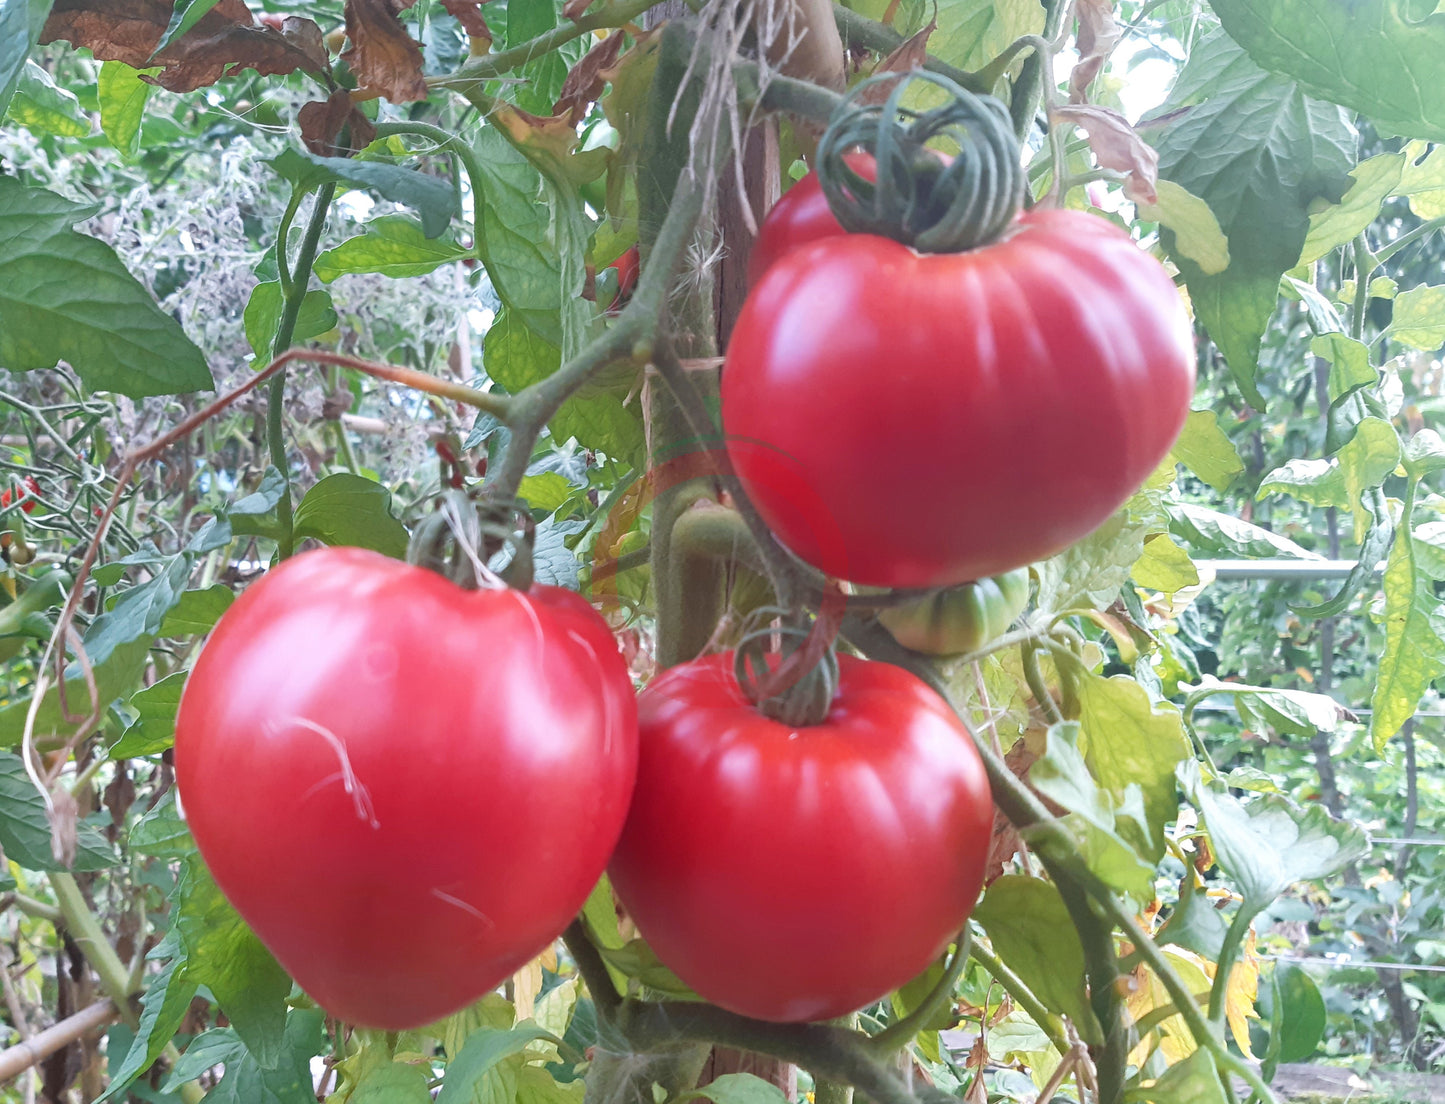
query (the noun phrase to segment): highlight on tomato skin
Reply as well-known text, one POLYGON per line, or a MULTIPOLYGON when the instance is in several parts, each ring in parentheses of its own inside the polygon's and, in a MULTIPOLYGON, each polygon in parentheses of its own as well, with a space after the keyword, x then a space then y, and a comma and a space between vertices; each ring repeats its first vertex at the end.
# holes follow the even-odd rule
POLYGON ((464 591, 439 575, 359 548, 324 548, 290 558, 247 589, 219 621, 186 683, 176 721, 176 782, 197 847, 223 893, 296 981, 328 1012, 351 1023, 388 1030, 418 1028, 474 1002, 541 951, 574 917, 602 873, 625 818, 636 770, 636 700, 629 672, 604 621, 578 594, 550 587, 464 591), (561 787, 567 801, 538 800, 561 787))
POLYGON ((964 925, 982 886, 995 813, 986 775, 971 738, 949 706, 917 678, 897 667, 840 655, 840 692, 823 724, 794 728, 765 716, 745 699, 733 673, 733 655, 725 652, 675 667, 655 679, 639 697, 640 747, 638 781, 629 817, 608 870, 618 897, 659 959, 703 998, 739 1014, 777 1022, 815 1021, 845 1015, 902 986, 935 961, 964 925))

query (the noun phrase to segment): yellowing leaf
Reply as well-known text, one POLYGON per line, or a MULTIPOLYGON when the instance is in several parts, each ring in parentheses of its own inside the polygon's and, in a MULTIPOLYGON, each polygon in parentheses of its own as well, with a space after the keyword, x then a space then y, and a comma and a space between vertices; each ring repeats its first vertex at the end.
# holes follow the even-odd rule
POLYGON ((512 978, 515 1010, 518 1021, 533 1018, 536 998, 541 989, 543 978, 541 963, 535 958, 515 973, 512 978))
POLYGON ((1231 971, 1226 991, 1226 1017, 1234 1040, 1246 1058, 1253 1058, 1249 1038, 1248 1019, 1258 1017, 1255 1007, 1259 976, 1259 961, 1255 954, 1255 939, 1252 931, 1245 944, 1241 955, 1231 971))
POLYGON ((1225 270, 1230 263, 1229 243, 1214 213, 1205 201, 1174 181, 1159 178, 1156 184, 1157 199, 1155 203, 1138 205, 1137 210, 1140 219, 1161 223, 1175 234, 1175 252, 1194 262, 1205 275, 1215 275, 1225 270))
POLYGON ((1353 182, 1339 203, 1329 205, 1310 215, 1308 234, 1300 258, 1301 265, 1311 263, 1335 248, 1352 241, 1375 221, 1385 198, 1394 193, 1400 184, 1405 162, 1404 154, 1390 153, 1376 156, 1356 166, 1349 174, 1353 182))
POLYGON ((1418 217, 1426 220, 1445 216, 1445 146, 1438 145, 1426 156, 1427 142, 1414 140, 1408 144, 1404 152, 1407 159, 1396 194, 1408 197, 1411 210, 1418 217))
POLYGON ((1211 410, 1192 410, 1188 415, 1183 429, 1171 452, 1171 460, 1184 464, 1192 472, 1216 490, 1226 491, 1236 476, 1245 470, 1245 465, 1233 443, 1220 427, 1215 412, 1211 410))
POLYGON ((1181 590, 1199 583, 1199 574, 1187 552, 1165 535, 1159 535, 1146 542, 1143 553, 1132 569, 1132 576, 1135 582, 1148 589, 1159 591, 1170 596, 1181 590))
POLYGON ((1433 352, 1445 343, 1445 285, 1427 286, 1423 285, 1400 293, 1395 297, 1393 317, 1389 333, 1394 340, 1419 350, 1433 352))

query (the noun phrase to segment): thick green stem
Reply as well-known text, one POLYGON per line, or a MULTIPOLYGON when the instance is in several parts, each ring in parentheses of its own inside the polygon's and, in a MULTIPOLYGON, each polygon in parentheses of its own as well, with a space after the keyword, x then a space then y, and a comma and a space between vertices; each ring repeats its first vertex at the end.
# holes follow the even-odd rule
POLYGON ((1022 645, 1020 652, 1024 676, 1030 692, 1043 713, 1048 724, 1052 725, 1060 723, 1064 718, 1047 685, 1038 659, 1041 649, 1036 641, 1030 640, 1022 645))
POLYGON ((1249 908, 1247 900, 1238 909, 1223 941, 1216 965, 1216 974, 1211 988, 1209 1012, 1209 1019, 1221 1030, 1226 1017, 1229 979, 1236 959, 1249 930, 1255 911, 1249 908))
POLYGON ((1363 340, 1365 317, 1369 296, 1369 286, 1373 273, 1378 266, 1378 260, 1370 251, 1366 235, 1362 232, 1355 240, 1352 247, 1356 271, 1356 285, 1351 314, 1351 336, 1356 340, 1363 340))
MULTIPOLYGON (((272 356, 278 356, 290 347, 298 317, 308 289, 313 265, 327 214, 336 190, 334 182, 320 186, 295 265, 290 269, 290 286, 284 293, 282 314, 272 345, 272 356)), ((290 487, 289 465, 284 432, 284 407, 287 372, 283 369, 273 377, 268 386, 267 430, 268 446, 271 461, 287 482, 277 506, 278 536, 278 558, 285 559, 295 550, 292 529, 293 510, 290 487)), ((284 241, 278 244, 278 266, 284 263, 284 241)))
MULTIPOLYGON (((377 138, 384 138, 393 135, 408 135, 427 139, 456 157, 466 173, 474 198, 483 195, 483 174, 475 150, 458 136, 432 124, 422 122, 408 121, 378 123, 375 128, 377 138)), ((473 232, 472 238, 475 243, 476 236, 473 232)))
POLYGON ((50 881, 68 932, 94 968, 102 989, 115 1005, 122 1020, 134 1029, 139 1021, 131 1000, 134 991, 129 970, 121 961, 86 901, 73 875, 66 872, 58 872, 50 874, 50 881))
POLYGON ((601 1015, 610 1017, 622 1000, 599 952, 588 936, 584 925, 579 918, 573 921, 563 933, 563 941, 573 959, 595 1005, 601 1015))
MULTIPOLYGON (((874 21, 839 4, 834 4, 835 21, 845 47, 849 49, 861 48, 886 55, 897 49, 904 41, 903 36, 892 28, 874 21)), ((988 93, 991 87, 977 75, 958 68, 931 56, 925 56, 922 67, 926 70, 947 77, 963 88, 976 93, 988 93)))

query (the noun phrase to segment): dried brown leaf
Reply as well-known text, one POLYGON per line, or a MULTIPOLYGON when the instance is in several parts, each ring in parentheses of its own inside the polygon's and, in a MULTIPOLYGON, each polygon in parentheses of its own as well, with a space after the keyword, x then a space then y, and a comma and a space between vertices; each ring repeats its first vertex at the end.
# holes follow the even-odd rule
POLYGON ((356 74, 361 87, 383 94, 395 104, 423 99, 427 95, 420 44, 411 38, 399 18, 400 11, 410 6, 409 0, 345 0, 345 26, 351 46, 342 56, 356 74))
POLYGON ((375 138, 375 126, 354 103, 347 89, 337 89, 327 100, 308 103, 301 108, 298 115, 302 139, 308 150, 320 156, 334 156, 362 150, 375 138), (343 145, 337 142, 338 135, 349 125, 348 141, 343 145))
POLYGON ((62 785, 53 790, 47 812, 51 833, 52 854, 56 861, 68 869, 74 864, 78 843, 78 829, 79 807, 75 797, 62 785))
POLYGON ((172 5, 168 0, 56 0, 41 36, 41 42, 67 41, 76 47, 89 49, 98 60, 118 60, 139 69, 158 64, 164 68, 152 81, 173 92, 184 92, 210 85, 235 70, 251 68, 263 75, 282 75, 301 70, 325 73, 328 62, 320 28, 310 19, 287 17, 281 29, 256 23, 243 0, 221 0, 186 34, 159 53, 155 52, 169 23, 172 5))
POLYGON ((553 109, 554 115, 567 117, 571 125, 576 126, 585 115, 588 106, 600 97, 607 82, 603 74, 613 68, 617 63, 624 36, 620 31, 615 31, 590 49, 569 72, 553 109))
POLYGON ((1077 125, 1085 131, 1089 144, 1102 167, 1126 173, 1125 192, 1132 201, 1153 204, 1157 202, 1158 155, 1119 112, 1102 106, 1083 104, 1071 104, 1050 108, 1051 119, 1077 125))
POLYGON ((1078 21, 1077 47, 1080 58, 1071 72, 1069 83, 1070 103, 1085 103, 1087 88, 1098 75, 1121 36, 1122 29, 1114 18, 1114 0, 1077 0, 1075 10, 1078 21))
POLYGON ((486 0, 442 0, 443 7, 458 21, 469 36, 490 43, 493 37, 481 11, 480 6, 486 0))
POLYGON ((768 45, 767 60, 789 77, 808 80, 841 91, 846 81, 842 41, 836 23, 831 0, 781 0, 791 5, 789 25, 791 32, 780 35, 768 45))
POLYGON ((585 12, 592 2, 592 0, 568 0, 564 5, 562 13, 565 18, 575 20, 581 17, 585 12))

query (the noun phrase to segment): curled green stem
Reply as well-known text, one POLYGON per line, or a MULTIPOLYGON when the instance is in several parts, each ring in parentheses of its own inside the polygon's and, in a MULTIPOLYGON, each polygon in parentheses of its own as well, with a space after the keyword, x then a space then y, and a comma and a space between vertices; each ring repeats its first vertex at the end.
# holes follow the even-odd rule
POLYGON ((1024 643, 1020 650, 1023 673, 1031 694, 1042 711, 1049 725, 1060 723, 1064 717, 1047 685, 1038 656, 1042 649, 1037 641, 1029 640, 1024 643))

